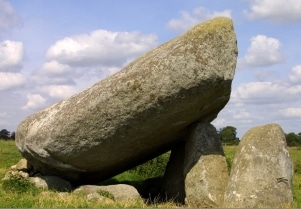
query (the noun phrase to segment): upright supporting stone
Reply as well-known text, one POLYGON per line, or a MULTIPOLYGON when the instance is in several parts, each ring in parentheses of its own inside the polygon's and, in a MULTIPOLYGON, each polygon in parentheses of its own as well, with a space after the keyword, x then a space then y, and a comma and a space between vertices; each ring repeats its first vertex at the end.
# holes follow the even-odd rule
POLYGON ((185 197, 184 176, 183 169, 184 165, 185 151, 185 147, 186 141, 182 141, 175 146, 174 146, 171 152, 170 158, 166 167, 164 177, 162 182, 160 195, 163 200, 173 201, 182 204, 186 203, 185 202, 185 197))
POLYGON ((220 139, 214 126, 207 123, 199 123, 191 127, 190 133, 186 143, 186 150, 184 164, 185 187, 186 197, 186 202, 189 207, 207 208, 210 207, 218 207, 222 204, 224 192, 229 178, 226 159, 223 150, 220 139))
POLYGON ((225 194, 224 201, 224 207, 238 208, 286 207, 293 201, 292 189, 293 169, 293 165, 287 148, 285 136, 281 127, 277 124, 267 124, 269 125, 260 126, 250 129, 243 137, 238 148, 234 159, 229 182, 225 194))
POLYGON ((210 123, 196 123, 189 129, 185 144, 183 143, 178 144, 172 151, 171 157, 166 169, 161 194, 165 195, 169 200, 173 200, 180 203, 185 203, 185 199, 189 207, 218 207, 222 203, 224 192, 228 179, 228 173, 226 161, 220 140, 215 128, 210 123))

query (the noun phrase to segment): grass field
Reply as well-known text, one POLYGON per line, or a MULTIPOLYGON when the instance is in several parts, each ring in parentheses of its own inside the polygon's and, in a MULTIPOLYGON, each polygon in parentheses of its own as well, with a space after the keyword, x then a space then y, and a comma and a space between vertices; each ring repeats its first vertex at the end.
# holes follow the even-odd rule
MULTIPOLYGON (((172 203, 166 203, 162 204, 158 203, 147 204, 142 201, 121 203, 108 203, 88 201, 83 195, 72 193, 64 193, 64 194, 53 191, 45 192, 46 191, 39 190, 34 187, 30 187, 25 191, 20 192, 16 191, 8 191, 3 188, 2 181, 0 181, 0 208, 79 208, 107 208, 111 207, 118 208, 174 208, 179 207, 172 203)), ((8 141, 0 140, 0 180, 4 177, 5 172, 13 165, 17 163, 21 158, 21 157, 13 141, 8 141)), ((294 162, 295 172, 293 193, 294 191, 294 202, 292 206, 294 208, 301 208, 301 148, 290 148, 290 153, 294 162)), ((142 178, 131 172, 126 172, 119 175, 113 179, 113 182, 120 181, 124 182, 133 178, 142 178)), ((224 148, 228 163, 231 164, 235 154, 236 146, 229 146, 224 148)))

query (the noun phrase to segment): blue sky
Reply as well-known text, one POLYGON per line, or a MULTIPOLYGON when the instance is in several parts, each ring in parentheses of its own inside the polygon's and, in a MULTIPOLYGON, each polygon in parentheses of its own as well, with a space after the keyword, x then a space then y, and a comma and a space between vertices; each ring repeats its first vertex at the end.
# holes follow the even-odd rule
POLYGON ((268 123, 279 123, 286 133, 292 132, 301 133, 301 0, 225 0, 221 1, 203 0, 146 0, 142 1, 132 0, 21 0, 0 0, 0 128, 15 131, 19 123, 27 116, 41 109, 81 91, 104 78, 116 72, 133 60, 151 49, 183 33, 196 24, 218 16, 232 17, 237 36, 239 53, 235 77, 233 81, 230 101, 213 122, 217 129, 230 125, 236 127, 239 138, 251 127, 268 123))

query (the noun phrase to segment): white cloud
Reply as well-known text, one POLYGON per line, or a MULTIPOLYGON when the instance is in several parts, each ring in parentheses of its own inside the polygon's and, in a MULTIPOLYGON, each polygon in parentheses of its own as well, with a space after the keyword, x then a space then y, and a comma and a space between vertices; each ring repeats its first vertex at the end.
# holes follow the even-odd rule
POLYGON ((258 35, 256 36, 251 38, 250 40, 251 44, 242 60, 240 58, 239 63, 239 68, 250 67, 263 67, 281 63, 285 62, 285 58, 281 51, 280 52, 281 45, 280 41, 277 39, 263 35, 258 35))
POLYGON ((301 108, 287 108, 285 109, 279 110, 279 113, 284 116, 287 117, 301 117, 301 108))
POLYGON ((45 63, 44 63, 41 69, 40 70, 42 73, 47 75, 58 76, 63 75, 67 73, 71 70, 69 66, 67 65, 62 64, 57 62, 58 61, 50 61, 45 63))
POLYGON ((222 128, 228 126, 233 126, 237 128, 237 132, 239 137, 241 137, 246 130, 251 127, 253 126, 251 125, 257 122, 261 119, 259 115, 260 115, 259 110, 260 112, 261 108, 259 108, 255 111, 254 112, 254 108, 250 108, 250 106, 242 105, 241 107, 237 107, 236 101, 232 100, 231 98, 229 102, 226 106, 218 115, 218 116, 212 123, 217 129, 222 128))
POLYGON ((0 0, 0 33, 2 30, 4 31, 8 30, 16 25, 18 25, 20 22, 20 20, 17 14, 14 10, 10 3, 4 0, 0 0))
POLYGON ((40 74, 34 74, 30 76, 29 81, 30 82, 36 86, 40 87, 46 85, 66 85, 66 84, 70 85, 74 85, 75 83, 75 82, 72 78, 72 76, 70 77, 66 75, 53 77, 49 76, 44 76, 40 74))
POLYGON ((25 79, 22 74, 18 73, 0 72, 0 90, 6 90, 18 87, 24 84, 25 83, 25 79))
POLYGON ((11 71, 15 71, 20 69, 22 64, 24 51, 22 42, 16 42, 8 40, 7 40, 3 42, 0 42, 0 71, 4 72, 11 71))
POLYGON ((199 8, 195 8, 192 12, 184 11, 180 11, 181 17, 178 19, 171 19, 167 25, 170 29, 178 31, 184 31, 190 28, 199 23, 212 18, 220 16, 231 17, 231 10, 225 10, 220 12, 216 11, 211 11, 203 7, 197 7, 199 8))
POLYGON ((48 49, 46 56, 48 60, 54 60, 62 64, 69 65, 75 67, 93 67, 97 66, 118 67, 123 65, 138 56, 146 52, 157 45, 157 37, 154 35, 145 35, 138 32, 113 32, 105 30, 96 30, 89 34, 85 34, 68 37, 58 41, 48 49))
POLYGON ((223 118, 221 118, 217 117, 212 123, 217 129, 221 128, 225 126, 226 123, 227 125, 227 121, 223 118))
POLYGON ((234 119, 238 119, 243 120, 241 119, 245 120, 250 118, 251 116, 252 115, 248 112, 244 110, 243 110, 237 114, 236 113, 233 117, 234 119))
MULTIPOLYGON (((75 84, 74 79, 78 74, 78 70, 76 69, 72 69, 67 65, 56 62, 58 61, 52 60, 53 61, 46 62, 38 69, 32 73, 29 80, 37 85, 55 85, 70 84, 74 85, 75 84)), ((82 72, 85 73, 87 72, 82 72)))
POLYGON ((299 83, 300 85, 301 81, 301 65, 296 65, 298 66, 294 66, 292 70, 292 72, 289 76, 289 81, 292 83, 299 83))
POLYGON ((27 100, 28 100, 26 105, 25 105, 21 108, 25 110, 28 109, 35 109, 41 107, 45 104, 46 100, 47 99, 43 98, 40 94, 33 94, 29 93, 28 95, 27 93, 27 100))
POLYGON ((283 83, 263 82, 252 82, 248 83, 243 83, 238 86, 232 93, 232 99, 236 102, 241 103, 239 102, 245 103, 263 105, 261 104, 265 104, 286 103, 290 101, 295 101, 301 98, 301 86, 290 86, 284 82, 283 83))
POLYGON ((48 85, 50 86, 46 86, 42 87, 42 91, 47 93, 50 96, 57 99, 64 99, 69 97, 76 93, 76 89, 72 86, 68 85, 48 85))
POLYGON ((266 81, 266 80, 271 78, 277 76, 277 71, 273 70, 264 70, 264 71, 260 69, 260 70, 254 72, 254 76, 255 76, 257 80, 262 81, 266 81))
POLYGON ((246 16, 251 19, 265 19, 280 23, 289 23, 300 22, 301 20, 301 1, 299 0, 249 0, 250 4, 250 10, 252 11, 245 11, 246 16))

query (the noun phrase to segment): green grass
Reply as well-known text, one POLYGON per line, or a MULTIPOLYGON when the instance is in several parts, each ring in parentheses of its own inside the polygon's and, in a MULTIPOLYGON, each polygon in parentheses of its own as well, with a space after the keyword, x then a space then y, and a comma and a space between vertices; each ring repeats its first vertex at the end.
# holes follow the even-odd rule
MULTIPOLYGON (((14 141, 10 141, 0 140, 0 208, 149 208, 147 207, 156 208, 176 208, 176 205, 172 203, 162 203, 148 204, 142 201, 122 202, 123 203, 115 202, 101 202, 89 201, 83 194, 73 193, 60 193, 53 191, 44 191, 41 189, 37 189, 30 184, 29 182, 17 179, 13 179, 9 181, 1 181, 5 174, 10 168, 11 166, 16 164, 22 157, 16 147, 14 141)), ((148 162, 147 166, 138 166, 127 172, 116 176, 105 182, 102 184, 119 183, 127 183, 141 187, 147 176, 152 176, 159 174, 161 169, 148 171, 147 167, 154 163, 161 164, 161 167, 167 163, 168 156, 164 155, 160 157, 165 159, 156 159, 148 162), (138 175, 137 171, 141 172, 142 175, 138 175)))
POLYGON ((294 163, 294 171, 293 188, 294 202, 293 207, 300 208, 301 208, 301 147, 294 147, 289 149, 290 155, 294 163))
POLYGON ((16 164, 21 158, 21 155, 17 149, 15 145, 14 141, 10 141, 0 140, 0 179, 2 179, 4 177, 5 171, 11 167, 11 166, 16 164))
MULTIPOLYGON (((89 201, 83 194, 72 193, 60 193, 53 191, 44 191, 40 189, 33 188, 32 185, 25 181, 25 182, 14 180, 7 182, 1 181, 6 171, 20 160, 21 156, 16 147, 13 141, 8 141, 0 140, 0 207, 3 208, 80 208, 176 208, 180 207, 172 203, 166 203, 152 202, 152 204, 147 204, 143 201, 127 202, 122 203, 102 202, 89 201)), ((135 186, 139 191, 139 187, 142 191, 147 184, 153 184, 157 176, 162 176, 164 171, 162 169, 166 164, 168 159, 169 153, 167 153, 153 160, 142 166, 139 166, 131 170, 116 176, 101 184, 127 183, 135 186), (159 165, 156 170, 148 171, 154 164, 159 165), (147 178, 152 178, 148 180, 147 178)), ((294 162, 295 173, 293 183, 294 202, 292 207, 297 208, 301 208, 301 148, 289 148, 290 154, 294 162)), ((224 148, 226 157, 230 167, 233 161, 236 149, 236 146, 226 146, 224 148)))

